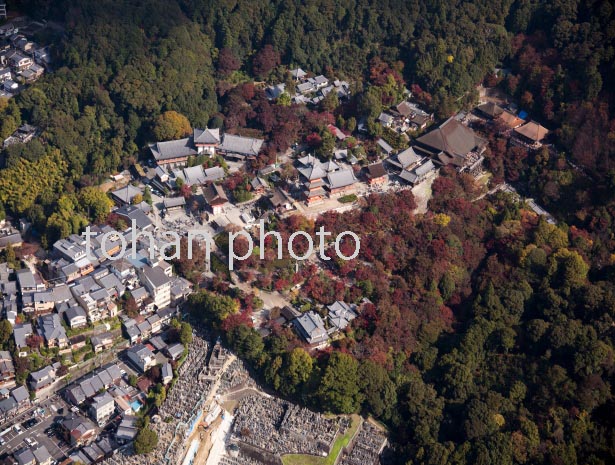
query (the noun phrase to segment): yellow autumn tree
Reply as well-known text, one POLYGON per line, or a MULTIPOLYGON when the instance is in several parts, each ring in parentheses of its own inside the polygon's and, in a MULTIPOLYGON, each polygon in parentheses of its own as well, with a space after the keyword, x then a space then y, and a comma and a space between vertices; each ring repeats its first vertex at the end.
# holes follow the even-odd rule
POLYGON ((190 123, 185 116, 175 111, 168 111, 163 113, 156 119, 153 131, 154 136, 157 141, 161 141, 179 139, 188 135, 192 131, 190 123))

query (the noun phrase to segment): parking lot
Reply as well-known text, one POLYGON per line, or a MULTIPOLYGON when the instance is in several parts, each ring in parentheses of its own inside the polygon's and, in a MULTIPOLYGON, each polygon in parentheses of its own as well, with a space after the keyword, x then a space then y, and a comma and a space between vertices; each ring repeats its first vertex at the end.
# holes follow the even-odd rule
POLYGON ((71 447, 57 436, 47 433, 55 420, 68 412, 70 407, 65 401, 58 396, 55 396, 40 405, 33 411, 28 412, 19 416, 17 421, 10 426, 8 425, 4 426, 1 435, 3 443, 0 448, 2 455, 6 454, 10 454, 25 447, 35 447, 38 445, 44 445, 55 460, 59 461, 70 454, 71 447))

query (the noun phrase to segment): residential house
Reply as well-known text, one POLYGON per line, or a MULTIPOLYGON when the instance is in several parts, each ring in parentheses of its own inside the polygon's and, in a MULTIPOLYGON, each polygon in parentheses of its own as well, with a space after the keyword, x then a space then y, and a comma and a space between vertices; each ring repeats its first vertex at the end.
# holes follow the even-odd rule
POLYGON ((320 347, 326 345, 328 338, 328 334, 323 321, 319 314, 312 311, 309 311, 292 321, 294 327, 300 336, 309 344, 316 347, 320 347))
POLYGON ((370 185, 375 185, 386 184, 388 177, 383 165, 381 162, 377 163, 371 164, 366 167, 368 183, 370 185))
POLYGON ((103 426, 111 417, 115 411, 115 403, 113 398, 107 391, 94 397, 89 409, 90 416, 99 426, 103 426))
POLYGON ((167 307, 168 308, 159 309, 156 313, 160 318, 162 326, 163 325, 168 325, 171 321, 174 316, 178 313, 178 309, 175 309, 167 307))
POLYGON ((133 414, 133 410, 128 401, 121 393, 116 393, 115 390, 112 394, 114 399, 116 410, 124 417, 133 414))
POLYGON ((137 344, 141 340, 141 335, 136 323, 135 319, 126 319, 122 324, 123 336, 128 339, 131 345, 137 344))
POLYGON ((23 244, 23 239, 20 232, 12 226, 8 226, 6 227, 0 228, 0 250, 4 250, 9 244, 14 247, 19 247, 23 244))
POLYGON ((4 422, 27 409, 30 405, 30 400, 28 389, 24 386, 20 386, 11 390, 8 396, 0 400, 0 423, 4 422))
POLYGON ((0 68, 0 82, 4 82, 4 81, 12 79, 12 76, 10 68, 0 68))
POLYGON ((138 270, 138 274, 139 278, 152 297, 157 308, 163 308, 169 306, 171 300, 170 296, 171 280, 160 267, 151 267, 147 265, 138 270))
POLYGON ((89 322, 94 323, 99 320, 113 317, 118 313, 117 305, 113 300, 112 295, 107 289, 100 287, 92 277, 86 277, 79 280, 70 288, 73 295, 77 301, 83 308, 86 312, 89 322))
POLYGON ((138 433, 137 421, 137 417, 131 416, 125 416, 120 423, 116 431, 115 437, 117 441, 123 444, 131 441, 135 438, 138 433))
POLYGON ((57 347, 61 349, 68 346, 68 339, 64 328, 61 323, 59 315, 55 313, 47 315, 39 317, 38 324, 38 329, 41 335, 44 339, 48 348, 57 347))
POLYGON ((60 424, 61 432, 66 442, 68 442, 73 447, 86 445, 93 441, 96 436, 96 432, 95 425, 89 420, 71 412, 70 414, 63 418, 60 424))
POLYGON ((141 308, 144 306, 146 301, 151 298, 150 295, 145 287, 141 286, 130 291, 130 294, 135 301, 136 305, 141 308))
POLYGON ((164 341, 160 336, 154 336, 147 342, 158 352, 159 352, 165 349, 166 349, 167 345, 164 341))
POLYGON ((32 451, 34 456, 36 460, 36 465, 51 465, 54 461, 53 457, 49 452, 45 445, 40 445, 32 451))
POLYGON ((87 339, 86 335, 82 334, 81 334, 69 338, 69 343, 72 351, 78 350, 86 346, 87 339))
POLYGON ((122 376, 120 368, 116 364, 111 364, 106 366, 102 369, 95 373, 92 373, 80 379, 77 383, 73 384, 66 389, 65 394, 67 401, 76 406, 80 405, 84 402, 92 398, 104 389, 108 389, 119 383, 122 376))
MULTIPOLYGON (((0 36, 3 37, 9 37, 19 32, 19 30, 12 22, 8 22, 0 26, 0 36)), ((3 4, 6 2, 2 2, 3 4)))
POLYGON ((36 459, 32 451, 28 448, 23 448, 14 452, 13 455, 17 465, 36 465, 36 459))
POLYGON ((111 348, 114 341, 113 334, 109 332, 105 332, 100 334, 92 336, 90 339, 94 352, 98 353, 111 348))
POLYGON ((6 92, 10 94, 10 93, 14 93, 18 91, 19 87, 19 86, 16 82, 11 79, 8 79, 3 82, 3 87, 5 91, 6 92))
POLYGON ((165 352, 168 357, 172 360, 175 361, 179 360, 183 354, 184 350, 184 346, 180 343, 176 343, 170 345, 165 348, 165 352))
POLYGON ((56 378, 56 371, 61 365, 57 362, 52 365, 49 365, 37 371, 30 373, 28 381, 28 385, 31 391, 39 391, 49 386, 55 382, 56 378))
POLYGON ((16 272, 17 281, 22 294, 35 292, 39 291, 43 291, 45 288, 44 284, 38 280, 30 269, 26 268, 27 269, 20 270, 16 272))
POLYGON ((27 304, 24 301, 23 305, 24 309, 24 313, 31 313, 33 312, 39 315, 50 313, 54 308, 53 292, 49 289, 41 292, 37 292, 33 294, 27 304))
POLYGON ((34 52, 34 60, 38 63, 44 66, 50 64, 51 60, 51 56, 49 46, 44 46, 46 47, 40 47, 35 49, 34 52))
POLYGON ((109 273, 99 278, 94 278, 100 286, 108 291, 112 298, 117 299, 121 297, 124 293, 126 288, 119 278, 115 274, 108 272, 109 273))
POLYGON ((167 362, 167 363, 163 364, 161 368, 161 372, 162 384, 165 385, 169 384, 172 381, 173 377, 173 370, 171 364, 167 362))
POLYGON ((4 387, 8 385, 13 384, 15 379, 15 370, 13 361, 10 352, 6 351, 0 351, 0 387, 4 387))
POLYGON ((150 326, 151 330, 151 334, 156 334, 160 332, 162 328, 162 323, 160 317, 156 314, 154 314, 150 316, 146 320, 150 326))
POLYGON ((81 259, 86 257, 87 253, 84 240, 81 237, 77 236, 77 242, 73 242, 72 237, 68 239, 60 239, 53 244, 53 250, 55 254, 60 256, 72 263, 74 263, 81 259))
POLYGON ((17 72, 19 72, 29 68, 33 65, 33 61, 31 57, 25 56, 20 53, 14 53, 9 59, 9 63, 12 68, 17 72))
POLYGON ((203 194, 205 201, 214 215, 218 215, 222 213, 229 202, 227 197, 222 187, 213 183, 211 183, 203 188, 203 194))
POLYGON ((75 303, 74 305, 70 307, 65 311, 63 315, 67 323, 71 329, 83 327, 87 325, 87 315, 84 309, 80 306, 75 303))
POLYGON ((32 326, 29 322, 24 324, 18 324, 14 325, 13 330, 13 336, 15 343, 17 349, 19 350, 23 349, 27 347, 27 338, 33 334, 32 326))
POLYGON ((150 368, 156 365, 156 359, 154 355, 149 348, 142 344, 138 344, 133 346, 126 350, 126 354, 128 358, 136 368, 137 368, 143 373, 147 371, 150 368))
POLYGON ((136 326, 139 331, 141 339, 145 340, 150 338, 152 334, 152 327, 150 323, 146 320, 142 320, 144 321, 137 322, 136 326))
MULTIPOLYGON (((176 306, 185 301, 188 295, 192 293, 193 284, 189 281, 184 278, 179 277, 175 277, 172 282, 171 291, 171 305, 176 306)), ((162 319, 161 322, 162 325, 162 319)))

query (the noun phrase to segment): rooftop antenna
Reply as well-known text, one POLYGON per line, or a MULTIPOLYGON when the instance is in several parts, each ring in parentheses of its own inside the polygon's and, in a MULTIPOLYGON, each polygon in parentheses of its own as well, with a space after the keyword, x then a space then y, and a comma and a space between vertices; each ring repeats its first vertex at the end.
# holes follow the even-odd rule
POLYGON ((0 1, 0 19, 5 19, 7 18, 7 14, 6 5, 5 1, 1 0, 0 1))

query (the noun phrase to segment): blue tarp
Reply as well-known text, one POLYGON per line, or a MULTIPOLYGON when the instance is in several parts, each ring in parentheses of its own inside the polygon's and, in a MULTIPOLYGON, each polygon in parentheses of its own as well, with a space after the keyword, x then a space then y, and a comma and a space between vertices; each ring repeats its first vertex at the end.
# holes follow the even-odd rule
POLYGON ((527 112, 522 110, 518 113, 518 117, 524 120, 527 118, 528 114, 527 112))

